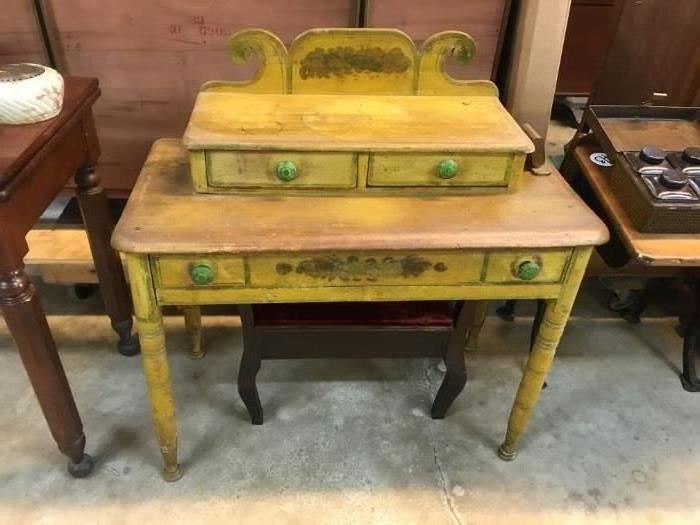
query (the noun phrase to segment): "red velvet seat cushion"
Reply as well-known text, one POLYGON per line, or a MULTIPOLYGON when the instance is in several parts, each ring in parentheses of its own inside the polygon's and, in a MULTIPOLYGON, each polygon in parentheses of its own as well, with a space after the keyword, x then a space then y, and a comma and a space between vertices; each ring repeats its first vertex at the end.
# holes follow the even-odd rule
POLYGON ((255 325, 314 326, 348 325, 367 326, 451 326, 453 322, 452 311, 452 303, 448 301, 414 301, 410 302, 368 302, 265 304, 253 306, 255 325))

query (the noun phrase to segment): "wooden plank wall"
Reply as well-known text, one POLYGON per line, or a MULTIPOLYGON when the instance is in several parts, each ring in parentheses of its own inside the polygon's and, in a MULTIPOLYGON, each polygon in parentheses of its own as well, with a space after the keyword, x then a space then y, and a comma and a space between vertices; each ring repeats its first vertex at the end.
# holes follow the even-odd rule
MULTIPOLYGON (((260 27, 274 31, 288 44, 298 33, 312 27, 348 27, 356 24, 357 0, 238 0, 231 2, 208 0, 189 2, 174 0, 121 0, 117 2, 99 2, 83 0, 44 0, 43 4, 54 35, 53 47, 62 73, 98 77, 103 93, 95 108, 96 123, 102 147, 100 173, 111 194, 126 194, 133 185, 150 146, 157 137, 181 137, 199 86, 206 80, 247 78, 252 69, 228 63, 227 41, 230 34, 243 28, 260 27)), ((491 78, 506 0, 443 0, 438 4, 415 0, 368 0, 367 25, 377 27, 398 27, 420 42, 435 32, 448 29, 466 30, 477 40, 477 55, 473 64, 463 71, 453 72, 459 78, 491 78)), ((0 57, 2 62, 43 60, 42 49, 30 0, 5 0, 3 17, 9 12, 9 30, 4 19, 0 24, 0 57)))
POLYGON ((448 65, 448 71, 456 77, 464 79, 490 79, 495 78, 494 66, 500 37, 504 10, 511 3, 506 0, 442 0, 433 3, 422 0, 368 0, 367 23, 368 27, 397 27, 408 33, 414 40, 420 43, 436 32, 449 29, 468 32, 476 42, 477 52, 471 64, 464 68, 456 63, 448 65))
POLYGON ((20 62, 47 63, 31 2, 26 0, 3 0, 0 17, 0 64, 20 62))
POLYGON ((54 0, 47 3, 53 18, 65 72, 74 75, 91 75, 99 78, 103 94, 96 108, 96 121, 103 151, 99 169, 110 189, 127 190, 131 188, 150 146, 156 137, 181 137, 199 85, 213 78, 230 79, 246 77, 251 72, 228 62, 227 43, 230 34, 243 28, 254 26, 269 28, 288 41, 305 29, 315 26, 347 26, 354 18, 353 0, 239 0, 232 2, 205 0, 196 2, 125 0, 118 2, 89 2, 81 0, 54 0))

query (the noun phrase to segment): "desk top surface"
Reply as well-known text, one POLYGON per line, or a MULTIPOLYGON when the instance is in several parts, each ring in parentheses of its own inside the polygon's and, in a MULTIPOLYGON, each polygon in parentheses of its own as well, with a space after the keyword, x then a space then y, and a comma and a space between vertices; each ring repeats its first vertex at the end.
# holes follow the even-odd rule
POLYGON ((582 169, 583 174, 598 197, 614 229, 627 249, 639 263, 661 266, 700 266, 700 236, 696 234, 675 234, 641 233, 633 226, 627 214, 610 188, 606 178, 612 168, 605 168, 595 165, 590 159, 590 154, 603 151, 598 145, 584 143, 576 148, 574 152, 575 157, 582 169))
POLYGON ((39 123, 20 125, 0 125, 0 200, 7 196, 7 186, 20 175, 27 165, 48 142, 78 111, 92 104, 99 94, 97 79, 68 77, 65 80, 64 102, 61 113, 54 118, 39 123))
POLYGON ((394 197, 355 194, 351 196, 211 195, 194 193, 188 173, 185 148, 179 139, 162 139, 154 144, 112 239, 113 246, 122 252, 155 254, 200 253, 237 253, 345 250, 426 250, 521 247, 534 248, 602 245, 609 237, 606 227, 569 187, 555 169, 549 177, 538 177, 525 172, 514 192, 508 194, 428 197, 394 197))
POLYGON ((328 151, 503 151, 526 153, 534 150, 533 144, 495 96, 412 96, 272 94, 256 94, 213 92, 201 92, 198 96, 184 138, 185 145, 192 149, 282 149, 328 151))

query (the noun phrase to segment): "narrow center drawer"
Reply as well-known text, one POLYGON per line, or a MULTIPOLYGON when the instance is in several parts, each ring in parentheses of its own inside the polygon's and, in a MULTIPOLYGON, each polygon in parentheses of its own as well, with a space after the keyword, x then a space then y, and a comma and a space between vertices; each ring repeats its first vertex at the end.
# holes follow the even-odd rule
POLYGON ((169 256, 155 257, 153 262, 156 285, 163 288, 170 288, 174 289, 225 286, 243 286, 245 282, 245 274, 243 258, 224 255, 194 256, 169 256))
POLYGON ((207 151, 205 155, 207 176, 210 185, 220 187, 239 187, 258 188, 277 187, 318 188, 354 188, 357 183, 357 154, 351 153, 258 152, 230 151, 207 151))
POLYGON ((387 252, 378 253, 369 252, 364 254, 350 253, 312 254, 293 256, 262 256, 249 259, 250 285, 254 287, 310 287, 380 285, 448 285, 479 282, 485 256, 481 253, 446 253, 432 252, 423 254, 415 253, 387 252))
MULTIPOLYGON (((415 186, 419 187, 440 186, 507 186, 512 174, 514 163, 514 155, 506 153, 441 153, 437 154, 395 153, 377 153, 370 156, 368 179, 368 186, 415 186)), ((519 169, 523 169, 521 161, 519 169)))

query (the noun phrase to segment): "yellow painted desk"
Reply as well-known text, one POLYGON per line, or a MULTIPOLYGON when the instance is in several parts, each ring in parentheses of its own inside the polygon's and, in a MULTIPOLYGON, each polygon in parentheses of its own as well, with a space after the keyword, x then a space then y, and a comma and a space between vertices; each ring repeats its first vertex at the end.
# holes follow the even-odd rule
POLYGON ((273 302, 528 299, 547 299, 546 311, 514 403, 499 457, 511 460, 536 403, 566 323, 593 246, 607 241, 607 229, 572 191, 556 171, 549 177, 537 177, 527 172, 520 177, 513 192, 499 195, 444 196, 314 195, 303 196, 194 194, 188 172, 187 152, 180 140, 166 139, 155 143, 113 237, 113 246, 126 255, 155 429, 164 463, 164 479, 179 479, 175 414, 161 312, 163 305, 247 304, 273 302))

